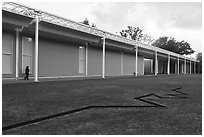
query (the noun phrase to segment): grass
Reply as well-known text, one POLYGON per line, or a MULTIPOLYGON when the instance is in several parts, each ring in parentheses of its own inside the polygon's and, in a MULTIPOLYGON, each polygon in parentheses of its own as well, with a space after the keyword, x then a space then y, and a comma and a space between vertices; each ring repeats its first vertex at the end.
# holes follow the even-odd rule
POLYGON ((169 76, 128 78, 117 78, 85 80, 49 82, 18 84, 2 84, 2 126, 5 127, 5 126, 38 118, 91 105, 98 106, 108 106, 112 105, 121 106, 141 106, 149 104, 133 99, 136 97, 151 93, 163 96, 169 93, 173 93, 171 90, 178 87, 182 87, 179 91, 186 93, 188 98, 172 99, 146 98, 149 100, 167 106, 163 108, 158 107, 150 108, 93 108, 83 111, 60 117, 40 122, 30 125, 21 127, 3 132, 3 134, 137 134, 148 135, 157 134, 180 135, 186 134, 191 135, 198 134, 202 134, 202 75, 173 75, 169 76))

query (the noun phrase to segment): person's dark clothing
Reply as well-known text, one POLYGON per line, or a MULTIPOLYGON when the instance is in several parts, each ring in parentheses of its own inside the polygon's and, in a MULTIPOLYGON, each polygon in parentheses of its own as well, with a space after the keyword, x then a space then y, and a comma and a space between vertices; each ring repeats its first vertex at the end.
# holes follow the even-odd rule
POLYGON ((29 77, 29 67, 27 66, 25 70, 25 75, 26 75, 24 79, 27 79, 28 81, 29 77))

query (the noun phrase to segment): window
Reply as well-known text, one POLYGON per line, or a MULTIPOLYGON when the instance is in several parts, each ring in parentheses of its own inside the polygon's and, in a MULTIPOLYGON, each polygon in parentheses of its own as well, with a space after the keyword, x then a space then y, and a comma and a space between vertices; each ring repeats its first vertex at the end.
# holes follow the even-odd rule
POLYGON ((24 37, 22 37, 22 73, 25 73, 25 69, 27 65, 28 67, 29 65, 30 73, 32 72, 32 44, 33 46, 32 42, 32 38, 24 37))
POLYGON ((79 46, 79 73, 85 73, 85 48, 83 46, 79 46))
POLYGON ((2 36, 2 73, 5 74, 12 74, 13 61, 12 56, 13 58, 13 37, 12 35, 3 33, 2 36))

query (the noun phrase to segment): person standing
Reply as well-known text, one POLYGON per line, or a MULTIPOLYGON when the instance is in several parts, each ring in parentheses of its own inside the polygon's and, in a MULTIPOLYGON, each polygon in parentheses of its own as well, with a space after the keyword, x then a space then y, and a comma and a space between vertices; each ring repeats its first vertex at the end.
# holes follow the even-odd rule
POLYGON ((26 75, 24 79, 27 79, 28 81, 29 77, 29 66, 26 66, 25 71, 25 75, 26 75))

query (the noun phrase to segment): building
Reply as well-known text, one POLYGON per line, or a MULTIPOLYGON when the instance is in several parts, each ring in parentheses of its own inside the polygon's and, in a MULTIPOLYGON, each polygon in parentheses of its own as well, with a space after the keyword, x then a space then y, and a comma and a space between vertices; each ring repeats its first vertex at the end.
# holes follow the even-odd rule
POLYGON ((30 70, 30 76, 33 77, 36 82, 41 78, 79 77, 89 77, 98 76, 104 78, 107 76, 141 75, 153 73, 156 75, 160 73, 169 74, 192 73, 196 73, 196 60, 194 59, 188 58, 172 52, 124 38, 114 34, 101 30, 57 16, 22 5, 10 2, 4 2, 2 8, 2 75, 3 79, 18 79, 24 77, 24 71, 26 66, 29 66, 30 70))

